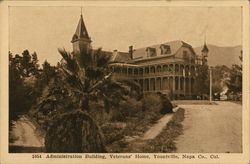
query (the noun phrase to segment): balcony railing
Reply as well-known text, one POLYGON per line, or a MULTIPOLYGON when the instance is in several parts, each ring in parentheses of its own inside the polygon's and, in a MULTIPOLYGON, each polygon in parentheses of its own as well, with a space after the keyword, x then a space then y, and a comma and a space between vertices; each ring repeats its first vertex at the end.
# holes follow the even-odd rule
MULTIPOLYGON (((115 73, 115 76, 118 77, 118 76, 121 77, 132 78, 132 79, 134 78, 149 77, 166 76, 184 76, 184 73, 182 72, 155 72, 155 73, 139 74, 129 74, 119 73, 115 73)), ((193 73, 185 73, 186 75, 186 77, 191 77, 195 76, 195 75, 194 71, 193 73)))

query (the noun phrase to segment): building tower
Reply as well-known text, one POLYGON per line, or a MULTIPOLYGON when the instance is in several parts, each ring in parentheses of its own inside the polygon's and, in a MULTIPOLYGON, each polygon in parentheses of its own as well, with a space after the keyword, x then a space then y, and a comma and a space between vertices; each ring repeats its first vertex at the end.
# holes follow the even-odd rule
POLYGON ((73 35, 71 43, 73 44, 73 53, 76 54, 81 52, 86 53, 88 53, 91 48, 91 42, 92 42, 90 37, 89 36, 86 28, 84 22, 82 14, 80 15, 80 19, 74 35, 73 35))
POLYGON ((202 52, 202 56, 201 54, 202 58, 202 65, 207 65, 207 59, 209 50, 206 44, 206 42, 205 42, 201 52, 202 52))

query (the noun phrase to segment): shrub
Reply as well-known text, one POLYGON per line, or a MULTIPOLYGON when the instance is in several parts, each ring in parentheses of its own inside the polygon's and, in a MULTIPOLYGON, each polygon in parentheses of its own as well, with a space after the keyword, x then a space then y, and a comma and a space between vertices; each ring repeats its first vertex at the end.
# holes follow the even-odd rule
POLYGON ((122 131, 124 127, 118 124, 113 123, 109 123, 104 125, 101 127, 103 133, 105 137, 105 144, 108 145, 112 144, 113 142, 121 140, 124 136, 123 137, 123 133, 122 131))
POLYGON ((90 107, 91 111, 89 113, 94 120, 95 120, 97 124, 101 126, 102 125, 108 122, 110 122, 111 118, 111 114, 106 112, 104 109, 104 105, 102 101, 98 101, 96 102, 90 101, 90 107))
POLYGON ((161 96, 161 99, 162 107, 160 111, 161 114, 172 113, 173 112, 172 108, 173 110, 173 106, 169 99, 168 100, 167 96, 163 95, 159 95, 161 96))
POLYGON ((127 98, 126 101, 122 101, 120 102, 118 107, 114 109, 113 109, 112 113, 113 113, 111 121, 117 121, 126 122, 128 117, 130 117, 135 116, 138 112, 142 111, 142 105, 141 101, 139 101, 134 98, 127 98))
POLYGON ((124 134, 130 136, 139 136, 143 134, 152 124, 156 123, 156 122, 161 116, 160 112, 159 112, 162 107, 161 99, 159 95, 155 94, 147 94, 146 96, 145 94, 142 100, 142 107, 140 111, 138 108, 137 112, 134 112, 133 116, 129 118, 126 128, 124 130, 124 134))
POLYGON ((152 110, 152 109, 158 112, 159 112, 162 107, 162 102, 161 97, 157 94, 148 94, 144 95, 142 102, 143 104, 143 111, 148 110, 152 110))

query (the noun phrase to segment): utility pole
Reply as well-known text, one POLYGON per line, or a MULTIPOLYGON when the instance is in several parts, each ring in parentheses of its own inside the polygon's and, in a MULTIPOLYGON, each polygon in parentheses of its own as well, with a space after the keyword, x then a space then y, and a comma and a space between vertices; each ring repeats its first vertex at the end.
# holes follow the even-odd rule
POLYGON ((212 66, 209 67, 210 83, 210 101, 212 101, 212 66))

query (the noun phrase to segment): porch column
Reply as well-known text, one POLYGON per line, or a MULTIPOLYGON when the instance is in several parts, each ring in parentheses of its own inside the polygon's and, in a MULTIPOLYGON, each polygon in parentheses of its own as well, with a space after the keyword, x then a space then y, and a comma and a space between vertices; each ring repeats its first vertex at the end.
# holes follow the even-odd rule
POLYGON ((178 77, 178 81, 179 81, 178 85, 179 91, 179 95, 181 92, 181 79, 179 75, 178 77))
POLYGON ((175 69, 175 64, 173 64, 173 75, 175 75, 176 74, 175 69))
POLYGON ((189 93, 190 97, 192 95, 191 92, 192 94, 191 88, 192 90, 191 85, 191 78, 189 76, 189 93))
POLYGON ((184 96, 186 96, 186 79, 184 75, 183 85, 184 84, 183 88, 184 90, 184 96))
POLYGON ((144 78, 142 78, 142 90, 144 93, 145 89, 145 85, 144 78))
POLYGON ((172 86, 173 94, 174 96, 175 92, 175 76, 171 76, 173 77, 173 86, 172 84, 173 88, 172 86))
POLYGON ((150 92, 151 89, 151 84, 150 86, 151 81, 149 77, 148 80, 149 84, 148 82, 148 88, 150 92))
POLYGON ((162 82, 163 80, 161 76, 160 79, 160 90, 164 89, 161 87, 163 86, 162 82))

